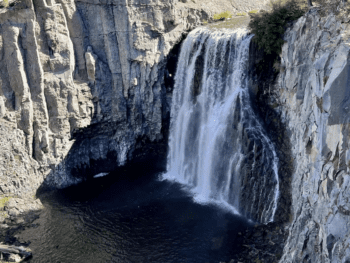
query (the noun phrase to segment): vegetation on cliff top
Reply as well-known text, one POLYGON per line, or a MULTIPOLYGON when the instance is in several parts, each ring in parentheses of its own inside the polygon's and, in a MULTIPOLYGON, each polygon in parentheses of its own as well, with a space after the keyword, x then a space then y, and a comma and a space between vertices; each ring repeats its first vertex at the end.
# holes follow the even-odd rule
POLYGON ((232 18, 232 13, 228 11, 226 11, 218 14, 214 14, 213 18, 214 20, 218 20, 223 18, 227 19, 228 18, 232 18))
POLYGON ((284 41, 283 40, 283 35, 289 22, 296 20, 302 16, 308 9, 311 5, 315 5, 320 15, 326 15, 332 13, 337 15, 343 13, 349 13, 349 3, 345 2, 345 0, 316 0, 312 1, 300 0, 275 0, 270 2, 270 11, 263 10, 257 13, 250 12, 249 14, 251 18, 249 25, 250 30, 255 36, 254 41, 258 44, 259 48, 263 49, 266 54, 271 54, 280 55, 284 41))
POLYGON ((282 38, 288 23, 299 18, 305 13, 305 9, 301 6, 299 2, 294 0, 288 0, 286 1, 279 1, 271 2, 271 11, 267 11, 263 10, 258 13, 250 13, 251 21, 250 19, 249 27, 251 31, 255 36, 253 40, 257 44, 260 49, 263 49, 266 54, 279 55, 281 52, 282 47, 284 43, 283 38, 282 38))
POLYGON ((259 12, 259 10, 252 10, 247 13, 251 14, 255 14, 259 12))
POLYGON ((229 20, 226 20, 220 23, 214 23, 209 25, 208 27, 212 29, 223 29, 227 28, 231 29, 235 28, 246 27, 248 24, 250 20, 248 16, 242 16, 240 17, 235 17, 229 20))

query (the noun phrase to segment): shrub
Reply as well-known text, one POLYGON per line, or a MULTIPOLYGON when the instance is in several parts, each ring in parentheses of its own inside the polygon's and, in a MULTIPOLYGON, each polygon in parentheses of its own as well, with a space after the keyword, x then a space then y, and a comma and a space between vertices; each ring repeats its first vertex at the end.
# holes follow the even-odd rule
POLYGON ((232 18, 232 13, 228 11, 226 11, 218 14, 214 14, 213 18, 214 20, 218 20, 223 18, 227 19, 228 18, 232 18))
POLYGON ((276 56, 280 54, 284 42, 282 38, 288 23, 299 18, 305 13, 305 9, 301 7, 300 3, 295 0, 286 0, 282 2, 280 1, 271 2, 271 10, 267 11, 263 10, 258 13, 250 13, 251 20, 249 24, 251 31, 255 36, 253 41, 255 41, 259 48, 264 50, 265 53, 269 55, 274 55, 276 56))
POLYGON ((9 1, 7 0, 3 0, 4 6, 4 7, 8 7, 9 5, 9 1))
POLYGON ((236 16, 246 16, 248 14, 243 12, 241 13, 237 13, 236 16))

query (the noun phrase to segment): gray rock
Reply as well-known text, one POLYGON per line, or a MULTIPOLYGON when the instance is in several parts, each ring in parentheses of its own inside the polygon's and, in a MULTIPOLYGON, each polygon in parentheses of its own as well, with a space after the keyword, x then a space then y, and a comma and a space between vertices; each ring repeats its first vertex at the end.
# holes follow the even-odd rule
POLYGON ((93 0, 73 1, 48 1, 40 0, 33 2, 28 0, 11 8, 0 10, 0 193, 5 194, 27 195, 33 193, 44 181, 47 187, 63 187, 81 181, 83 177, 110 171, 133 160, 135 156, 147 155, 145 149, 157 144, 162 145, 161 151, 163 156, 166 149, 166 119, 169 113, 169 103, 171 99, 171 91, 165 87, 164 79, 167 57, 172 49, 190 29, 200 25, 205 20, 209 20, 213 14, 228 10, 248 10, 262 7, 267 1, 239 1, 234 8, 230 0, 220 0, 221 5, 210 0, 184 3, 173 0, 162 0, 158 2, 133 0, 127 3, 113 0, 98 2, 93 0))
POLYGON ((295 159, 294 164, 295 171, 292 176, 292 209, 293 219, 289 228, 289 236, 280 262, 345 262, 349 260, 350 228, 350 212, 348 204, 349 162, 349 133, 350 123, 348 111, 349 83, 349 39, 348 28, 340 23, 334 16, 320 18, 314 11, 310 11, 296 22, 286 33, 282 54, 285 70, 279 75, 274 95, 281 106, 277 108, 291 134, 292 155, 295 159))

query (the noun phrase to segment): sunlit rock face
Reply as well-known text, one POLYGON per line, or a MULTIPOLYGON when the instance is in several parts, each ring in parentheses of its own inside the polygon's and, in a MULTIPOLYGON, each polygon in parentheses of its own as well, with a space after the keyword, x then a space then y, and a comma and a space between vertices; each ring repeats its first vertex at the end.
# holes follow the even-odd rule
POLYGON ((106 159, 108 154, 113 158, 107 166, 99 168, 104 172, 124 164, 131 158, 138 138, 151 142, 163 140, 162 131, 163 120, 167 112, 167 95, 163 82, 165 59, 171 48, 181 37, 184 31, 200 22, 199 17, 190 26, 184 22, 185 18, 176 14, 174 3, 166 1, 158 4, 115 2, 102 5, 92 2, 55 2, 35 1, 33 6, 21 6, 13 10, 3 10, 0 15, 1 31, 1 42, 0 73, 1 83, 0 106, 2 137, 2 188, 4 193, 13 192, 18 194, 37 188, 47 176, 47 186, 62 187, 81 180, 76 176, 90 170, 92 174, 97 172, 90 162, 106 159))
POLYGON ((87 126, 91 121, 94 109, 90 88, 86 82, 77 83, 73 78, 74 64, 74 51, 67 26, 63 10, 59 5, 52 6, 38 5, 35 13, 28 2, 28 7, 24 8, 25 2, 19 8, 0 12, 1 35, 0 50, 0 92, 1 132, 0 141, 1 149, 0 154, 1 166, 1 191, 5 194, 11 193, 20 194, 29 193, 39 186, 48 172, 52 168, 64 158, 73 142, 69 141, 71 131, 79 127, 87 126))
POLYGON ((348 24, 343 24, 332 16, 320 18, 315 11, 311 11, 306 15, 299 19, 285 35, 286 44, 283 46, 281 72, 276 83, 274 96, 279 102, 280 106, 276 108, 281 115, 291 134, 292 155, 295 171, 292 178, 292 213, 290 229, 290 233, 281 262, 348 262, 350 255, 349 245, 350 241, 350 227, 349 186, 350 182, 349 169, 349 127, 350 120, 348 112, 349 104, 349 32, 348 24))
MULTIPOLYGON (((212 13, 226 11, 229 1, 223 0, 224 5, 213 5, 210 1, 202 5, 192 2, 188 4, 174 0, 148 1, 108 1, 36 0, 17 3, 12 7, 0 9, 0 117, 1 125, 0 148, 1 193, 14 193, 20 195, 35 190, 46 178, 46 185, 52 187, 62 187, 81 181, 83 177, 110 171, 135 159, 141 160, 153 153, 154 156, 165 156, 172 87, 163 82, 165 75, 170 83, 173 76, 166 69, 167 58, 174 45, 182 39, 184 34, 205 20, 209 20, 212 13)), ((245 11, 254 8, 254 3, 244 4, 245 11)), ((258 1, 256 6, 261 6, 265 1, 258 1)))

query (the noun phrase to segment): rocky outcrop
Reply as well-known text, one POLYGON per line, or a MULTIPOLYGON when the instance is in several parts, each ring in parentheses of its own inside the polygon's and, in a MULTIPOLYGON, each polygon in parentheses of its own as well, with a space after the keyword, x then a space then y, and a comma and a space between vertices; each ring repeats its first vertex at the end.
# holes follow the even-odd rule
MULTIPOLYGON (((213 12, 225 11, 233 1, 214 6, 209 2, 200 9, 195 1, 158 0, 125 0, 121 1, 73 0, 30 0, 15 3, 10 9, 0 9, 0 194, 30 195, 43 183, 51 187, 62 187, 81 181, 83 177, 110 171, 120 166, 130 164, 134 159, 145 160, 146 156, 165 156, 172 76, 168 69, 175 66, 169 64, 168 56, 187 31, 209 19, 213 12)), ((349 98, 350 48, 348 23, 343 23, 332 16, 321 18, 313 8, 287 31, 281 59, 280 75, 273 91, 274 109, 281 116, 287 130, 284 134, 290 134, 291 158, 286 164, 294 167, 291 181, 292 207, 288 237, 281 262, 348 262, 350 253, 350 208, 349 204, 350 170, 349 98)), ((260 6, 265 1, 257 1, 256 5, 250 1, 241 1, 234 10, 250 10, 260 6)))
POLYGON ((289 230, 289 236, 284 249, 284 253, 280 262, 348 262, 350 258, 350 224, 349 189, 350 185, 349 164, 349 130, 350 126, 349 109, 350 40, 348 23, 343 23, 333 16, 322 18, 318 15, 316 9, 312 9, 295 23, 285 34, 285 42, 281 57, 282 61, 278 81, 275 87, 274 94, 278 102, 276 109, 281 115, 291 137, 292 162, 295 170, 292 176, 291 186, 292 198, 292 215, 289 230))
POLYGON ((26 3, 22 2, 19 6, 1 13, 0 18, 1 29, 0 62, 0 95, 1 129, 0 142, 1 148, 0 159, 2 163, 1 168, 1 190, 3 194, 22 194, 31 192, 39 186, 52 168, 65 157, 73 142, 69 141, 71 130, 88 125, 91 121, 93 105, 91 101, 91 92, 87 83, 74 81, 72 73, 75 69, 74 63, 75 59, 73 46, 62 7, 59 5, 47 6, 43 3, 36 3, 35 12, 31 2, 26 3))
MULTIPOLYGON (((195 1, 185 3, 174 0, 137 0, 109 1, 85 0, 80 1, 66 0, 25 0, 18 2, 10 2, 12 7, 0 9, 0 184, 0 194, 11 194, 22 195, 34 191, 45 181, 46 186, 63 187, 98 173, 110 171, 133 160, 153 156, 166 155, 167 126, 169 121, 169 104, 171 100, 171 84, 173 75, 168 72, 167 58, 172 49, 183 38, 183 34, 211 17, 214 12, 225 11, 232 1, 222 0, 223 4, 213 7, 211 1, 201 6, 195 1)), ((248 1, 241 8, 248 10, 261 6, 265 1, 248 1)))

